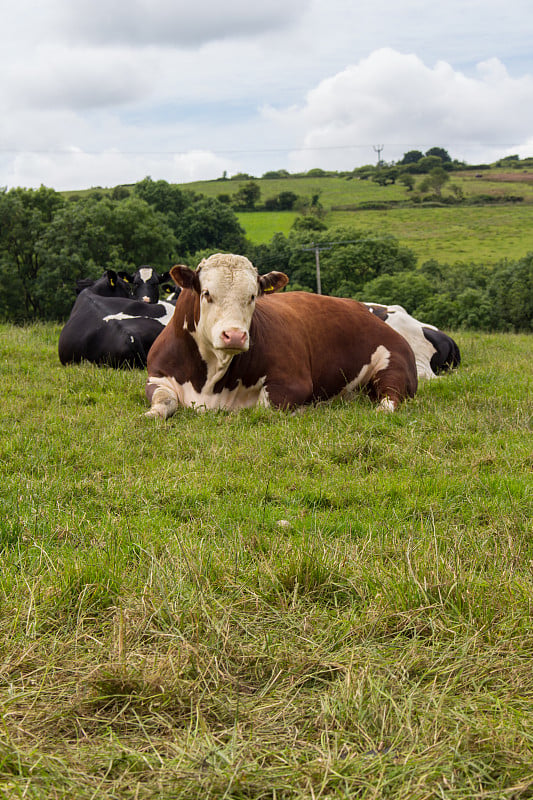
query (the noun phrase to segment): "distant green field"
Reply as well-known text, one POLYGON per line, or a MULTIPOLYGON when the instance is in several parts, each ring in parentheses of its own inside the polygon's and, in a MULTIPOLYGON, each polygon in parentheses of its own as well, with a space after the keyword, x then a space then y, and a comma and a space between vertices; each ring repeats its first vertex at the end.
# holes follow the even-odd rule
POLYGON ((405 208, 386 211, 334 212, 326 218, 330 224, 341 224, 368 231, 392 234, 417 254, 420 264, 433 257, 441 262, 476 261, 495 263, 505 258, 514 259, 522 257, 533 250, 533 205, 507 205, 477 207, 459 206, 444 208, 405 208))
MULTIPOLYGON (((533 174, 528 172, 504 173, 493 170, 483 173, 483 178, 471 173, 452 173, 450 183, 458 186, 466 197, 483 194, 495 197, 510 195, 523 198, 522 202, 479 205, 459 205, 446 207, 408 206, 393 207, 386 210, 340 210, 338 206, 351 206, 355 209, 362 203, 376 202, 407 201, 411 196, 404 186, 398 184, 382 187, 371 181, 338 177, 259 180, 262 202, 284 191, 291 191, 305 198, 317 194, 325 212, 325 220, 328 225, 344 225, 359 230, 392 234, 415 252, 421 264, 432 257, 442 262, 479 261, 495 263, 505 258, 518 259, 533 250, 533 174)), ((288 234, 295 217, 293 212, 248 212, 237 214, 249 239, 256 243, 268 243, 275 233, 288 234)), ((212 196, 235 193, 244 182, 229 180, 188 184, 183 187, 212 196)))
MULTIPOLYGON (((443 208, 401 208, 382 211, 332 212, 326 215, 325 220, 329 225, 342 225, 375 234, 392 234, 416 253, 420 263, 433 258, 441 262, 480 261, 495 263, 505 258, 514 259, 522 257, 533 250, 533 205, 499 205, 474 207, 462 206, 443 208)), ((296 215, 292 212, 245 212, 237 215, 249 239, 256 243, 268 243, 276 232, 288 234, 296 215)))
POLYGON ((248 239, 257 244, 268 243, 274 234, 279 233, 288 234, 297 216, 296 212, 286 211, 288 212, 239 212, 237 215, 239 220, 247 235, 248 239))

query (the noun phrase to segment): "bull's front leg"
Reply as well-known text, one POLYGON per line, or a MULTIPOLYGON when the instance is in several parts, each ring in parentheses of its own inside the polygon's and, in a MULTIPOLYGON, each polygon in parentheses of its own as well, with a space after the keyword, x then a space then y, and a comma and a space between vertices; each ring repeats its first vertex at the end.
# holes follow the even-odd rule
POLYGON ((150 409, 145 413, 146 417, 167 419, 175 413, 180 404, 178 387, 175 380, 168 378, 155 378, 151 377, 148 381, 145 387, 145 394, 151 405, 150 409))

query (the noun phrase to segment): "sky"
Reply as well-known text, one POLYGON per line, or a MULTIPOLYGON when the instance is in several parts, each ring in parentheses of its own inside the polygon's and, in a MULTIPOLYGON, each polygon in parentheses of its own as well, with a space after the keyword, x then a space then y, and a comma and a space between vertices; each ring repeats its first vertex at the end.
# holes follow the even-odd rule
POLYGON ((533 156, 533 5, 530 0, 371 0, 270 0, 260 3, 243 0, 0 0, 1 45, 0 59, 0 188, 48 186, 60 191, 137 182, 145 177, 183 183, 245 173, 258 177, 271 170, 306 171, 314 167, 342 171, 377 162, 378 154, 390 164, 409 150, 443 146, 453 157, 471 164, 491 162, 505 155, 533 156))

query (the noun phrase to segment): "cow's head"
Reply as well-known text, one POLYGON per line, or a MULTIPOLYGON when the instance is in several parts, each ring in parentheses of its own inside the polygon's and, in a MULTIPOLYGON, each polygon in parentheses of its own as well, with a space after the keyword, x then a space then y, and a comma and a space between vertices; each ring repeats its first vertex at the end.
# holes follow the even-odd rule
POLYGON ((140 267, 132 276, 128 273, 119 273, 123 279, 130 282, 132 289, 132 298, 149 303, 157 303, 159 300, 159 292, 160 284, 169 280, 169 272, 160 274, 150 266, 140 267))
POLYGON ((88 279, 77 280, 76 293, 80 294, 83 290, 88 289, 94 294, 107 297, 120 297, 129 298, 131 295, 128 282, 123 277, 123 273, 117 273, 115 270, 109 269, 104 272, 102 277, 96 280, 88 279))
POLYGON ((222 354, 237 354, 248 350, 250 342, 250 327, 257 297, 262 294, 281 290, 287 284, 289 279, 284 273, 275 271, 259 277, 256 269, 248 259, 242 256, 227 254, 215 254, 202 261, 195 271, 183 265, 175 265, 169 273, 178 286, 191 290, 199 296, 200 309, 199 318, 196 322, 196 335, 204 347, 222 354))

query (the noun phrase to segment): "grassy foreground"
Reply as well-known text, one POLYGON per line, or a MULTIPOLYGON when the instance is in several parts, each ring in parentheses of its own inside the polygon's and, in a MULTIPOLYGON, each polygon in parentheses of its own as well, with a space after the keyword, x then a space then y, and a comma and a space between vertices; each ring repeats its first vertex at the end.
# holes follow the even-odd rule
POLYGON ((294 415, 269 410, 199 415, 186 410, 165 423, 144 418, 144 373, 59 365, 56 349, 59 327, 0 328, 1 411, 0 482, 0 797, 101 799, 310 798, 495 799, 533 798, 533 720, 531 338, 526 335, 457 334, 464 361, 457 373, 422 385, 415 399, 391 416, 377 412, 365 398, 325 405, 294 415))

